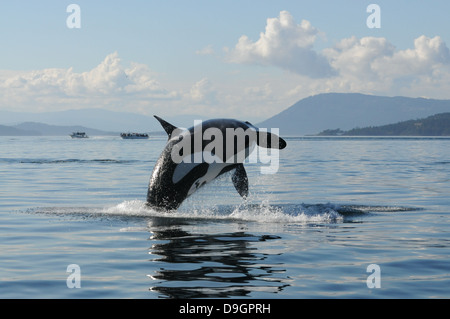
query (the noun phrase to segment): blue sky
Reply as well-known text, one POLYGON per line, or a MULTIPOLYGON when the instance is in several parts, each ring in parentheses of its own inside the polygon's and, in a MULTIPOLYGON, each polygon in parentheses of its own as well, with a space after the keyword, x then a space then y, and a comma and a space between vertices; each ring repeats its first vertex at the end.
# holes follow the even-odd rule
POLYGON ((150 114, 172 115, 197 113, 209 117, 247 117, 259 119, 276 114, 302 98, 324 92, 357 92, 381 95, 423 96, 433 98, 450 98, 450 54, 448 48, 450 44, 450 1, 369 1, 351 0, 305 1, 251 1, 247 0, 209 1, 176 0, 170 1, 22 1, 6 1, 0 3, 0 36, 2 47, 0 54, 0 110, 39 112, 93 107, 150 114), (381 8, 381 29, 371 29, 366 26, 367 6, 373 2, 381 8), (66 7, 72 3, 78 4, 81 10, 81 29, 68 29, 66 7))

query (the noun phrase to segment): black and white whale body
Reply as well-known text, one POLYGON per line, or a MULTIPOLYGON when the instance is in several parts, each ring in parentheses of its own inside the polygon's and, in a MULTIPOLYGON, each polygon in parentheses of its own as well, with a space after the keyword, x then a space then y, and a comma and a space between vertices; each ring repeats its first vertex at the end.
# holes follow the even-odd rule
POLYGON ((245 159, 250 155, 256 145, 267 148, 282 149, 286 147, 286 142, 275 134, 260 130, 248 122, 244 122, 232 119, 216 119, 200 122, 188 129, 181 129, 155 116, 168 134, 168 141, 153 170, 148 187, 147 200, 147 205, 159 209, 172 210, 178 208, 186 198, 193 194, 197 189, 221 175, 235 169, 232 179, 233 184, 240 195, 244 198, 248 196, 248 178, 243 164, 245 159))

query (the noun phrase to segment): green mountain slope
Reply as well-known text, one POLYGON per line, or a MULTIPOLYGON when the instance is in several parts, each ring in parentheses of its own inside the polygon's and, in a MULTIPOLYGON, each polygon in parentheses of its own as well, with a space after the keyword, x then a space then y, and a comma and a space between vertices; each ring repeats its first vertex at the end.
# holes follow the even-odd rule
POLYGON ((450 136, 450 113, 442 113, 433 115, 423 119, 403 121, 398 123, 380 126, 373 126, 362 128, 355 128, 347 131, 343 131, 339 129, 335 130, 325 130, 318 134, 322 136, 328 135, 357 136, 450 136))

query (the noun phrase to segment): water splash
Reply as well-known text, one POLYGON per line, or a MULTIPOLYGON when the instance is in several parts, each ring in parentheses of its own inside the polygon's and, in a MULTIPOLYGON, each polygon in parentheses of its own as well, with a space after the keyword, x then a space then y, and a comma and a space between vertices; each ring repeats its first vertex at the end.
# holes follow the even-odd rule
POLYGON ((306 204, 290 205, 272 205, 268 202, 264 202, 257 204, 226 205, 222 205, 205 207, 183 207, 176 211, 160 211, 149 208, 143 201, 135 200, 133 201, 125 201, 119 204, 103 209, 100 213, 110 215, 119 215, 151 217, 163 217, 191 219, 230 220, 236 220, 260 222, 281 223, 337 222, 341 221, 343 217, 336 209, 336 205, 330 204, 304 205, 306 204))
POLYGON ((364 216, 373 213, 397 213, 415 210, 417 208, 385 206, 339 205, 331 203, 323 204, 270 204, 267 200, 260 203, 245 203, 234 205, 225 205, 197 206, 185 205, 174 211, 166 211, 156 210, 147 206, 145 201, 139 200, 131 200, 109 206, 97 208, 81 207, 53 207, 28 210, 28 213, 39 213, 66 216, 78 216, 84 219, 93 218, 155 218, 165 218, 182 220, 239 221, 245 221, 261 223, 300 224, 333 223, 343 222, 345 218, 353 216, 364 216))

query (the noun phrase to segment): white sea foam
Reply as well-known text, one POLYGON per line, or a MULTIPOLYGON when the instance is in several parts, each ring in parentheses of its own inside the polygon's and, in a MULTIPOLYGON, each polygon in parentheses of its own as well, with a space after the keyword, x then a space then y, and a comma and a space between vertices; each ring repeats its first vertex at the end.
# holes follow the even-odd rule
POLYGON ((291 205, 275 206, 265 203, 247 208, 245 207, 237 207, 230 216, 234 218, 248 220, 252 220, 260 222, 285 223, 309 223, 332 222, 336 222, 342 220, 342 216, 338 212, 334 210, 334 205, 291 205))
POLYGON ((245 221, 261 223, 300 224, 331 223, 338 223, 344 221, 344 217, 359 216, 372 213, 399 212, 417 210, 417 208, 406 207, 349 205, 339 205, 331 203, 323 204, 271 204, 268 200, 264 200, 260 203, 247 203, 224 205, 210 205, 195 203, 184 204, 177 210, 167 211, 154 209, 146 205, 146 201, 138 200, 131 200, 104 207, 55 207, 28 209, 27 213, 38 213, 65 216, 78 216, 84 219, 95 218, 155 218, 153 217, 189 220, 216 220, 245 221))
POLYGON ((338 222, 342 220, 343 216, 337 212, 337 206, 332 204, 327 204, 307 205, 303 204, 291 205, 272 205, 266 202, 258 204, 245 204, 233 206, 227 205, 204 207, 183 207, 176 211, 160 211, 147 207, 144 201, 134 200, 132 201, 125 201, 116 205, 102 209, 98 213, 111 216, 115 215, 122 216, 149 217, 161 217, 191 219, 230 220, 239 220, 260 222, 283 223, 310 223, 333 222, 338 222))

